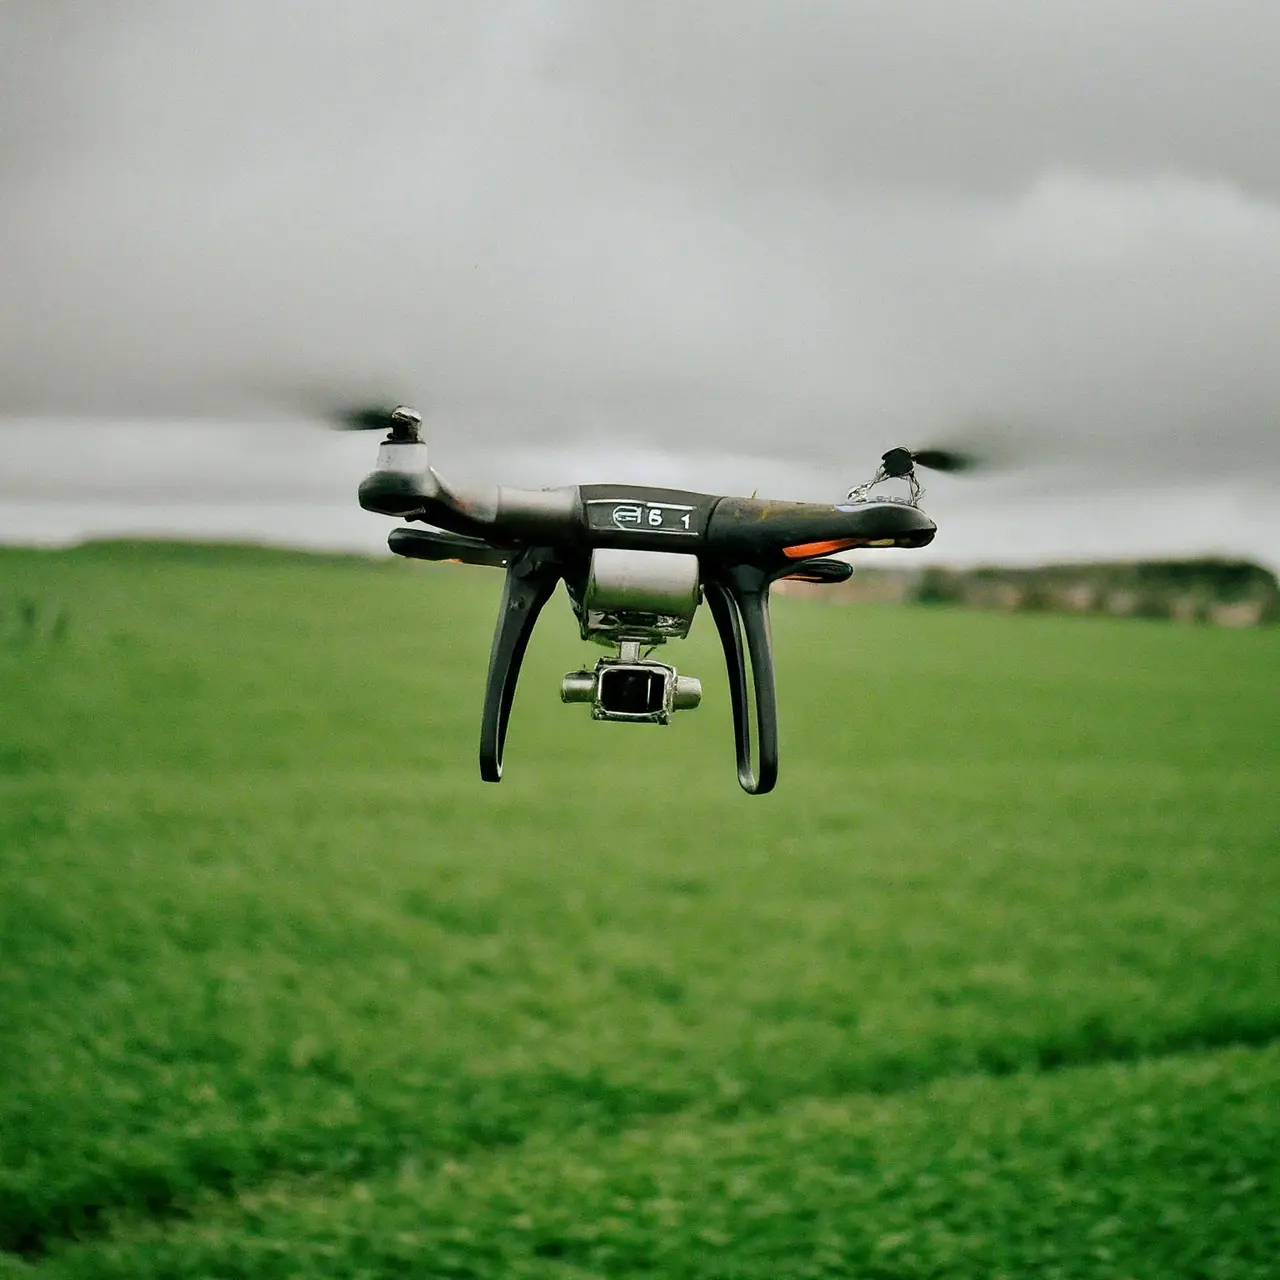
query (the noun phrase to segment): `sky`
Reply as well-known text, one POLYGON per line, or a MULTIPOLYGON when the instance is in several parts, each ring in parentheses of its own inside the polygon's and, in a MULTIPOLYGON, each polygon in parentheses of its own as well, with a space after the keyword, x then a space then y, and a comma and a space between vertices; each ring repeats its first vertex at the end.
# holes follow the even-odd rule
POLYGON ((810 499, 840 498, 890 445, 967 444, 993 460, 983 476, 929 478, 926 507, 941 526, 931 556, 954 560, 1227 553, 1280 565, 1280 153, 1279 6, 1218 0, 770 0, 455 0, 209 0, 0 0, 0 538, 40 542, 133 529, 377 549, 389 526, 354 507, 354 487, 373 461, 374 442, 318 429, 329 409, 404 399, 426 412, 435 463, 446 475, 520 485, 618 479, 810 499))

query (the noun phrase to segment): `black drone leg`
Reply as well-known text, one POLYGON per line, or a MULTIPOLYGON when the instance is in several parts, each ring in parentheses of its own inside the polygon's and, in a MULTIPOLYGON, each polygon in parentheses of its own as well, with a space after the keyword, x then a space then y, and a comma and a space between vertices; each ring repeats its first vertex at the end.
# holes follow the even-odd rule
POLYGON ((718 581, 708 580, 703 589, 721 640, 725 656, 733 720, 738 777, 745 789, 750 790, 754 782, 751 767, 751 710, 738 607, 730 591, 718 581))
POLYGON ((777 705, 768 608, 769 576, 751 566, 736 566, 705 582, 705 590, 724 650, 731 695, 739 784, 749 794, 765 794, 774 788, 778 771, 777 705), (751 662, 751 683, 754 687, 754 733, 752 725, 752 700, 748 688, 748 675, 742 640, 744 628, 751 662), (752 737, 757 745, 753 760, 752 737))
POLYGON ((552 552, 541 548, 530 548, 515 555, 507 567, 504 591, 491 651, 482 720, 479 758, 481 776, 484 781, 501 781, 503 752, 508 722, 522 661, 535 623, 542 609, 553 593, 561 577, 561 565, 552 552))

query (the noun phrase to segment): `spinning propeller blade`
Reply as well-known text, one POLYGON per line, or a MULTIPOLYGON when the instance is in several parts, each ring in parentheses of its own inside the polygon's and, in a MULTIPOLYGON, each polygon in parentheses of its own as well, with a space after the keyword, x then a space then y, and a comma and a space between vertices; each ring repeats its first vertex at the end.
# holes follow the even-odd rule
POLYGON ((372 406, 338 411, 327 416, 336 428, 349 431, 386 431, 397 438, 417 439, 422 420, 421 416, 416 410, 404 405, 390 406, 372 406))
POLYGON ((955 473, 971 470, 981 465, 981 460, 972 453, 957 450, 941 448, 927 448, 912 451, 912 459, 915 465, 938 471, 955 473))
POLYGON ((897 447, 886 452, 881 459, 882 467, 886 475, 892 477, 908 476, 916 465, 944 472, 962 472, 972 469, 979 464, 979 459, 972 453, 952 449, 934 448, 911 450, 904 447, 897 447))
POLYGON ((389 429, 395 406, 378 405, 336 411, 329 415, 333 425, 338 429, 352 431, 385 431, 389 429))

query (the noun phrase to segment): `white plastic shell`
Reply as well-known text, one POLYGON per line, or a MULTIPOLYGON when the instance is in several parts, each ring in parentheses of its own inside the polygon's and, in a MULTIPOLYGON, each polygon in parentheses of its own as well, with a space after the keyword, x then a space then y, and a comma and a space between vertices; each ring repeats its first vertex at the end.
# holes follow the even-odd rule
POLYGON ((697 557, 691 554, 607 548, 598 548, 593 552, 584 603, 589 611, 613 614, 647 614, 681 619, 690 625, 698 603, 699 565, 697 557))

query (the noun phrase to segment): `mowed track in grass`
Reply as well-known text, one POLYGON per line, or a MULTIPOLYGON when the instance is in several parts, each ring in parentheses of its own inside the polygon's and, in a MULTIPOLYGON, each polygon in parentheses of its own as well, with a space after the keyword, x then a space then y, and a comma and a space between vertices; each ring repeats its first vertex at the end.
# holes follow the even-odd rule
POLYGON ((1067 1274, 1155 1274, 1191 1258, 1204 1275, 1265 1275, 1274 1263, 1280 1012, 1274 924, 1280 912, 1280 635, 1122 622, 779 602, 774 613, 783 709, 783 775, 776 794, 752 800, 735 786, 724 683, 708 618, 671 655, 708 687, 705 705, 665 730, 596 725, 558 700, 558 677, 592 652, 557 599, 530 648, 499 787, 478 782, 474 743, 499 574, 236 549, 107 545, 60 553, 0 552, 0 610, 30 598, 70 609, 62 639, 12 628, 0 640, 0 1242, 21 1270, 74 1275, 838 1275, 927 1276, 1056 1264, 1067 1274))

